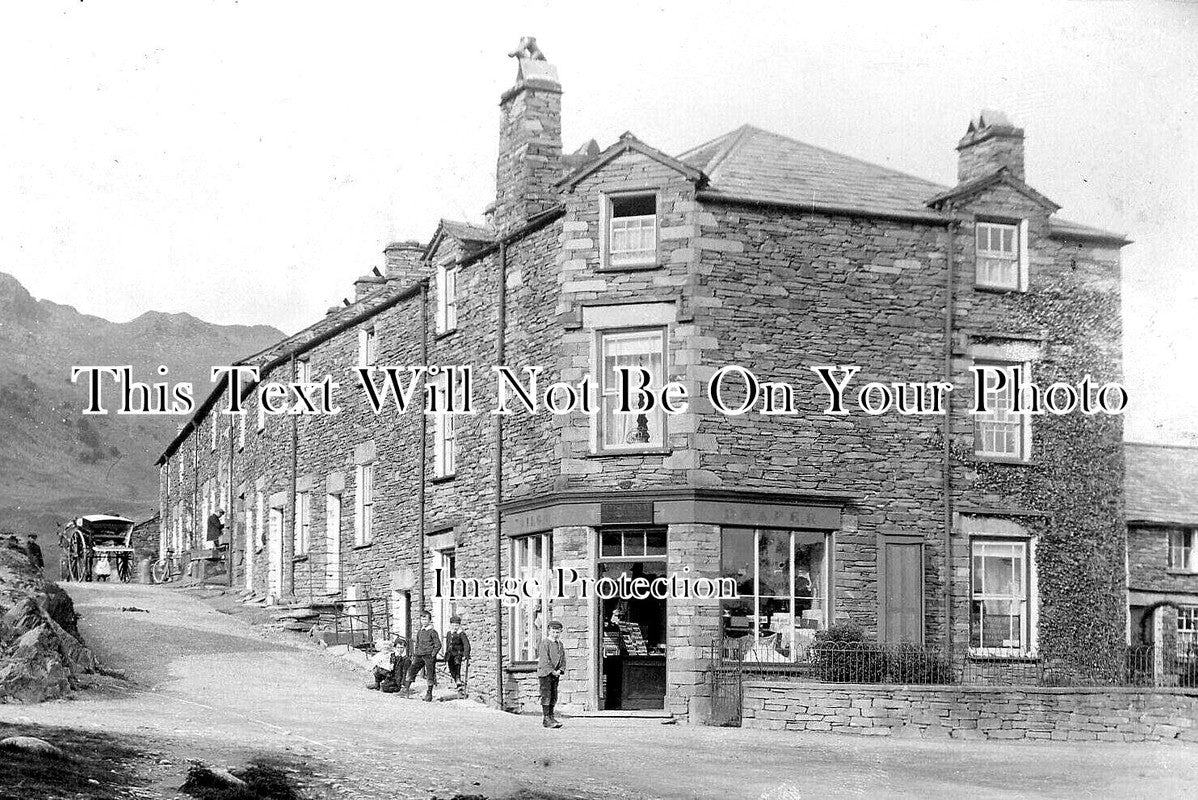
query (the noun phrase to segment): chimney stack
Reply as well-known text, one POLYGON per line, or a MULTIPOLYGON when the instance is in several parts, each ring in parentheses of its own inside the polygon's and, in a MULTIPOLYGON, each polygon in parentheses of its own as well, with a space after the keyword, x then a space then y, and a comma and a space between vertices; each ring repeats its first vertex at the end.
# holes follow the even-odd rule
POLYGON ((1011 124, 1003 112, 986 109, 970 122, 966 133, 957 146, 959 154, 958 173, 958 182, 961 183, 991 174, 1001 167, 1007 167, 1013 176, 1021 181, 1025 181, 1024 160, 1024 130, 1011 124))
POLYGON ((518 67, 515 85, 501 96, 501 119, 495 207, 489 218, 500 235, 509 232, 559 203, 555 184, 562 176, 561 113, 561 89, 555 67, 547 62, 533 37, 523 37, 518 48, 508 55, 517 59, 518 67))
POLYGON ((422 275, 422 258, 425 247, 417 241, 410 240, 390 243, 384 250, 385 264, 385 277, 388 283, 395 282, 405 286, 416 282, 422 275))
POLYGON ((378 289, 385 283, 385 279, 373 273, 358 278, 354 283, 355 291, 355 302, 378 289))

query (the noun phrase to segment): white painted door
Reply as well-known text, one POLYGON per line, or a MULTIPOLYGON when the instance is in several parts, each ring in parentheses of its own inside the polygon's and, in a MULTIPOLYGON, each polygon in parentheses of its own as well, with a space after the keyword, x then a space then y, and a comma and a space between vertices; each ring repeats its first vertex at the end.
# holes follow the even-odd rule
POLYGON ((326 582, 326 593, 335 594, 339 592, 341 587, 340 551, 341 515, 341 495, 329 494, 326 497, 326 564, 325 568, 326 582))
POLYGON ((283 554, 282 540, 283 532, 283 513, 281 509, 271 508, 270 513, 267 548, 269 561, 268 578, 268 596, 276 601, 280 598, 282 590, 283 554))

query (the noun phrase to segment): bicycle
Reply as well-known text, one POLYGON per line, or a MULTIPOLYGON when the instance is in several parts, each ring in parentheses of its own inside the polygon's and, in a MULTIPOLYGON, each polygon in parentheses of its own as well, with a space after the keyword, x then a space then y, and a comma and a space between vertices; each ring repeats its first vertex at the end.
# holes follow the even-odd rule
POLYGON ((168 549, 164 557, 155 562, 151 567, 150 573, 152 583, 156 584, 169 582, 182 575, 178 559, 175 555, 173 549, 168 549))

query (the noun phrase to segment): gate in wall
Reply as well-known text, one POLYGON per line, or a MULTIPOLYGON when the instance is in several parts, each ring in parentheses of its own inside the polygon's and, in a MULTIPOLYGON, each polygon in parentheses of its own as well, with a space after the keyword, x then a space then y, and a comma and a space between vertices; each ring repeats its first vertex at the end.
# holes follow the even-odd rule
POLYGON ((719 640, 711 646, 709 664, 711 699, 711 725, 720 726, 741 726, 743 665, 742 654, 736 644, 736 639, 730 642, 719 640))

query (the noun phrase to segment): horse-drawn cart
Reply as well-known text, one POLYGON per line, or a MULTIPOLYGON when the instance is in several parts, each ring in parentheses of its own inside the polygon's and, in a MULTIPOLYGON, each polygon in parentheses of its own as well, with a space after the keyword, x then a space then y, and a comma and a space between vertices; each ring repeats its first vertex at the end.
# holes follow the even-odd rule
POLYGON ((133 520, 113 515, 96 514, 79 517, 66 525, 59 533, 59 542, 61 554, 61 579, 69 581, 88 581, 111 574, 123 581, 128 581, 132 574, 134 551, 132 540, 133 520))

